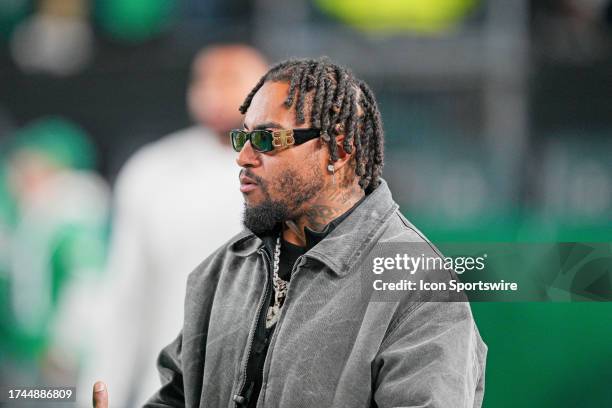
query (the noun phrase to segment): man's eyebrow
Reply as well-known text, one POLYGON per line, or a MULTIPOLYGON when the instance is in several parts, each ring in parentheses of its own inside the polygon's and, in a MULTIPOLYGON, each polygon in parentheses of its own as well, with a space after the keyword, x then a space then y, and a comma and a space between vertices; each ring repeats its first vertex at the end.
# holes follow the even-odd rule
MULTIPOLYGON (((254 126, 253 130, 262 130, 271 128, 274 129, 282 129, 283 127, 279 124, 275 122, 268 122, 254 126)), ((243 128, 247 130, 250 130, 248 126, 244 122, 243 127, 243 128)))
POLYGON ((279 124, 275 122, 268 122, 260 124, 259 124, 254 127, 254 130, 258 130, 271 129, 269 128, 276 129, 282 129, 283 127, 279 124))

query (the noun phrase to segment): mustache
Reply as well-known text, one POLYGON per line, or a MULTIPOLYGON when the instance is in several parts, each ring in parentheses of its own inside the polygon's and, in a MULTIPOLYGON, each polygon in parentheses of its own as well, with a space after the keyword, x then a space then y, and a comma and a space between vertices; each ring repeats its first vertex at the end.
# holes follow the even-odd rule
POLYGON ((245 168, 241 169, 239 173, 239 178, 243 175, 253 180, 258 184, 261 185, 265 185, 265 181, 260 177, 252 173, 249 169, 243 169, 245 168))

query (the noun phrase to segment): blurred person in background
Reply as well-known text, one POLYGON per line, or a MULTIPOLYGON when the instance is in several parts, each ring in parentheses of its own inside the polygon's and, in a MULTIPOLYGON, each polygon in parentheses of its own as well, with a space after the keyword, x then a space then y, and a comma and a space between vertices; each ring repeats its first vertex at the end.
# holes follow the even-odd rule
POLYGON ((89 351, 91 328, 87 311, 104 266, 110 191, 104 180, 93 171, 96 156, 94 148, 85 133, 71 122, 58 118, 47 118, 35 122, 17 131, 2 146, 0 153, 0 346, 0 382, 4 384, 67 384, 74 383, 89 351))
MULTIPOLYGON (((169 135, 141 149, 129 160, 120 173, 115 187, 114 208, 109 265, 109 281, 102 300, 103 307, 98 316, 102 335, 97 336, 96 359, 82 380, 80 389, 88 390, 95 378, 106 378, 113 394, 112 402, 115 407, 130 407, 141 405, 158 389, 160 383, 155 364, 159 350, 174 338, 181 325, 187 275, 211 252, 241 229, 240 219, 234 215, 242 211, 243 201, 236 186, 235 155, 226 136, 229 129, 242 126, 242 116, 237 108, 245 96, 267 69, 267 62, 256 50, 244 45, 231 44, 208 47, 196 56, 192 66, 192 77, 187 96, 190 113, 196 125, 169 135)), ((88 393, 81 391, 82 405, 91 405, 88 393)))

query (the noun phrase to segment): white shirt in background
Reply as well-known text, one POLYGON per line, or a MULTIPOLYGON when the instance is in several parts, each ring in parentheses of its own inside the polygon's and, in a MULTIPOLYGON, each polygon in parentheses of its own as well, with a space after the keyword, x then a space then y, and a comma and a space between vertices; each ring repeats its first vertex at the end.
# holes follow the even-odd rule
POLYGON ((229 145, 223 145, 217 136, 202 127, 193 127, 170 135, 141 149, 129 160, 120 173, 116 184, 112 236, 106 287, 102 290, 95 309, 98 328, 94 354, 83 376, 78 394, 83 406, 91 406, 91 385, 98 379, 105 381, 109 388, 109 402, 115 408, 141 406, 160 386, 156 363, 158 353, 178 335, 183 323, 183 305, 187 276, 197 265, 242 228, 243 199, 239 190, 238 167, 235 161, 236 154, 229 145))

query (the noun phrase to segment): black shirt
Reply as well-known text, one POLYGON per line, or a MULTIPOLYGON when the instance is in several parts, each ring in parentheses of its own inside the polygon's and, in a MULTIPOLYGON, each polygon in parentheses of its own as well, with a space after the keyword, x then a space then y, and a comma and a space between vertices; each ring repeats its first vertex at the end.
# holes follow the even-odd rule
POLYGON ((281 239, 281 247, 279 263, 279 269, 278 273, 280 278, 286 281, 290 281, 291 276, 291 272, 296 261, 299 257, 305 254, 311 247, 301 247, 281 239))

